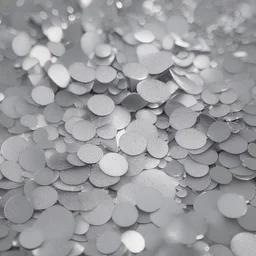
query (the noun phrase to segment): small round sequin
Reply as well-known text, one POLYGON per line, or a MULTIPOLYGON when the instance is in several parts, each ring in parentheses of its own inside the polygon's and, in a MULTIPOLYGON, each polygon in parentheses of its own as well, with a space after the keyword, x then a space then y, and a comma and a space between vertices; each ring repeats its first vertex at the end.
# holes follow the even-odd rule
POLYGON ((52 206, 57 202, 58 196, 58 195, 55 189, 49 186, 43 186, 37 188, 33 191, 31 200, 34 208, 36 210, 41 210, 46 209, 52 206))
POLYGON ((158 136, 158 131, 156 127, 151 123, 142 119, 138 119, 133 121, 128 125, 128 126, 126 130, 128 132, 134 132, 132 131, 138 132, 144 136, 148 140, 153 137, 157 138, 158 136))
POLYGON ((205 135, 201 132, 193 128, 188 128, 190 129, 185 129, 177 131, 175 135, 175 139, 178 144, 182 147, 186 148, 187 149, 197 149, 201 148, 205 145, 207 140, 205 135))
POLYGON ((232 173, 227 169, 221 166, 216 166, 212 168, 211 167, 209 174, 212 179, 220 184, 229 184, 232 180, 232 173))
POLYGON ((3 161, 5 162, 1 163, 0 167, 2 175, 9 180, 12 181, 16 182, 21 183, 23 182, 23 178, 22 174, 23 170, 16 162, 12 161, 3 161))
POLYGON ((92 144, 86 144, 82 146, 81 146, 77 152, 77 155, 80 160, 88 164, 93 164, 98 162, 102 159, 103 155, 103 152, 101 148, 92 144))
POLYGON ((256 157, 256 144, 255 143, 251 143, 249 144, 248 145, 248 152, 251 156, 256 157))
POLYGON ((99 163, 100 169, 106 174, 112 176, 121 176, 125 174, 128 170, 128 163, 126 159, 121 155, 117 153, 106 153, 101 159, 99 163))
POLYGON ((97 46, 96 45, 95 51, 95 55, 96 53, 97 57, 101 58, 105 58, 109 56, 111 54, 112 50, 112 49, 111 45, 107 44, 101 44, 97 46))
POLYGON ((28 147, 28 142, 27 144, 26 140, 19 136, 14 136, 7 139, 2 143, 1 148, 1 153, 2 155, 6 160, 17 161, 19 157, 20 153, 28 147))
POLYGON ((22 246, 23 247, 27 249, 34 249, 40 246, 44 241, 44 237, 42 231, 38 228, 30 227, 32 228, 28 228, 21 232, 20 236, 19 237, 19 241, 22 246))
POLYGON ((123 227, 129 227, 136 223, 137 220, 139 215, 137 208, 134 205, 127 202, 121 202, 116 204, 112 214, 112 219, 118 226, 123 227))
POLYGON ((159 52, 150 54, 143 57, 140 62, 141 62, 141 64, 145 66, 150 74, 152 75, 156 75, 161 73, 165 71, 173 65, 173 62, 172 55, 170 52, 166 51, 161 51, 159 52))
POLYGON ((132 183, 138 185, 146 187, 151 187, 157 189, 163 196, 164 197, 174 198, 175 196, 175 186, 177 185, 175 182, 176 180, 169 176, 165 173, 160 170, 156 169, 152 169, 150 170, 146 170, 142 172, 138 175, 136 176, 132 179, 132 183))
POLYGON ((234 256, 233 254, 228 247, 225 246, 220 244, 214 244, 216 245, 212 245, 209 249, 209 251, 210 255, 215 256, 234 256))
POLYGON ((228 139, 223 142, 219 144, 220 149, 224 150, 225 151, 232 154, 240 154, 246 151, 247 149, 247 141, 241 137, 237 135, 231 135, 228 139))
POLYGON ((42 185, 49 185, 53 182, 54 178, 54 174, 53 170, 52 170, 48 168, 44 168, 39 170, 35 173, 34 177, 34 181, 35 180, 37 184, 42 185))
POLYGON ((44 86, 37 86, 32 90, 31 95, 32 99, 38 104, 42 106, 45 106, 53 102, 54 100, 54 93, 51 88, 44 86))
POLYGON ((226 140, 230 137, 231 133, 231 128, 226 123, 218 121, 215 122, 209 126, 207 134, 210 139, 215 142, 219 142, 218 143, 222 142, 226 140))
POLYGON ((25 223, 27 221, 32 217, 34 211, 33 207, 31 203, 25 196, 21 195, 15 195, 9 199, 6 203, 4 209, 4 214, 7 219, 14 223, 19 224, 25 223))
POLYGON ((34 225, 35 228, 39 228, 42 232, 44 236, 44 238, 48 240, 46 241, 57 240, 69 240, 72 236, 75 229, 75 221, 73 216, 71 212, 63 207, 59 205, 55 205, 48 208, 39 215, 34 225))
POLYGON ((110 114, 113 112, 115 105, 113 101, 110 97, 103 95, 93 95, 88 101, 87 105, 90 111, 95 114, 99 116, 105 116, 110 114))
POLYGON ((241 217, 237 219, 238 222, 241 227, 248 231, 256 231, 255 219, 256 215, 256 208, 253 206, 249 205, 247 209, 247 210, 246 214, 241 217))
POLYGON ((232 239, 230 243, 230 247, 235 256, 254 256, 256 252, 256 238, 254 234, 247 232, 242 232, 237 234, 232 238, 232 239))
POLYGON ((190 128, 196 123, 197 119, 197 114, 193 111, 187 108, 183 107, 182 107, 174 110, 169 117, 169 122, 171 126, 172 127, 177 130, 181 130, 183 129, 190 128))
POLYGON ((243 61, 239 58, 235 57, 230 54, 226 54, 224 57, 223 66, 225 70, 233 74, 236 73, 238 73, 242 71, 244 67, 244 65, 243 61))
POLYGON ((217 204, 219 210, 225 217, 232 218, 239 218, 246 214, 247 210, 247 205, 243 196, 236 194, 232 193, 228 193, 221 196, 218 201, 217 204))
POLYGON ((50 78, 51 78, 53 82, 61 88, 66 88, 69 84, 70 80, 70 76, 68 71, 63 65, 59 64, 53 64, 48 70, 48 74, 50 78))
POLYGON ((113 81, 117 76, 117 72, 114 68, 107 66, 98 66, 96 70, 96 79, 100 82, 104 84, 107 84, 113 81))
POLYGON ((111 254, 117 251, 121 245, 121 236, 117 232, 111 231, 106 231, 98 237, 96 244, 98 250, 102 253, 107 254, 111 254))
POLYGON ((38 146, 32 146, 34 147, 29 147, 22 151, 19 156, 19 163, 21 167, 27 171, 31 172, 35 172, 39 169, 41 169, 45 167, 45 154, 43 149, 42 149, 38 146))
POLYGON ((55 103, 52 103, 48 105, 44 108, 44 116, 46 121, 50 123, 57 123, 61 121, 63 117, 64 112, 62 107, 55 103))
POLYGON ((167 26, 168 32, 173 33, 174 33, 181 36, 189 32, 189 27, 188 23, 184 17, 178 15, 174 15, 170 17, 167 23, 167 26), (179 24, 179 26, 176 25, 179 24))
POLYGON ((167 101, 171 94, 170 90, 168 85, 158 80, 154 79, 150 79, 142 81, 137 85, 137 90, 141 97, 145 100, 150 103, 161 103, 167 101))
POLYGON ((128 77, 129 78, 139 81, 146 79, 148 76, 148 70, 142 64, 138 63, 128 63, 123 66, 123 71, 124 75, 128 77))
POLYGON ((148 140, 147 149, 150 155, 156 158, 162 158, 166 156, 168 152, 168 145, 163 139, 159 138, 152 138, 148 140))
POLYGON ((50 62, 51 57, 51 53, 47 47, 43 45, 38 45, 37 43, 31 50, 29 54, 30 57, 38 59, 40 64, 43 67, 49 60, 50 62))
POLYGON ((137 207, 142 211, 150 213, 155 211, 159 209, 162 203, 162 196, 160 192, 154 188, 150 187, 143 187, 145 188, 138 189, 135 193, 135 198, 137 207))
POLYGON ((140 30, 134 33, 134 35, 135 39, 139 41, 141 43, 152 43, 150 42, 154 41, 155 37, 154 35, 150 30, 146 30, 144 29, 145 30, 140 30))
POLYGON ((220 103, 221 102, 224 104, 231 104, 235 102, 238 98, 238 95, 234 89, 230 89, 226 91, 221 93, 219 99, 220 99, 220 103))
POLYGON ((131 230, 127 230, 129 231, 125 231, 121 236, 121 240, 123 244, 127 247, 130 252, 134 253, 138 253, 143 251, 145 247, 145 241, 143 237, 139 232, 131 230))
POLYGON ((146 150, 147 144, 147 140, 144 136, 137 132, 126 132, 120 137, 119 141, 120 149, 125 153, 132 156, 138 155, 142 153, 146 150))
POLYGON ((210 58, 206 55, 202 54, 198 54, 200 55, 197 55, 193 61, 194 66, 198 68, 199 69, 203 69, 201 70, 208 68, 210 64, 210 58))
POLYGON ((12 43, 12 49, 15 54, 20 57, 23 57, 27 55, 30 51, 32 45, 32 41, 28 33, 24 32, 20 32, 13 38, 12 43))
POLYGON ((88 141, 92 139, 96 134, 96 129, 91 122, 90 122, 86 120, 82 120, 75 123, 72 128, 72 135, 76 140, 83 141, 88 141))
POLYGON ((94 80, 95 78, 95 70, 87 66, 84 63, 78 62, 74 63, 69 67, 69 72, 71 77, 75 80, 82 83, 88 83, 94 80))

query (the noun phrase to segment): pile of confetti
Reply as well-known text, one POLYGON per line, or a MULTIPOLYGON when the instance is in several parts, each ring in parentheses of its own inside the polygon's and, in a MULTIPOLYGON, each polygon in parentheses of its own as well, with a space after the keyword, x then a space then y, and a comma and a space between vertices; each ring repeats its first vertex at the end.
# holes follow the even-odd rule
POLYGON ((255 1, 221 0, 185 0, 181 1, 147 0, 0 0, 0 251, 1 256, 133 256, 256 256, 256 182, 256 65, 256 5, 255 1))

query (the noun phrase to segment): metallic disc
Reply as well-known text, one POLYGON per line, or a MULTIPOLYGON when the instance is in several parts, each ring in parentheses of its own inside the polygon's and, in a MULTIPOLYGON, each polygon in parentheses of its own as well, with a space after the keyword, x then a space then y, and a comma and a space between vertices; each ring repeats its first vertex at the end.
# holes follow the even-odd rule
POLYGON ((98 237, 96 244, 97 248, 100 252, 105 254, 109 254, 113 253, 117 251, 121 245, 121 237, 119 233, 112 231, 106 231, 98 237))
POLYGON ((172 127, 177 130, 181 130, 183 129, 190 128, 196 123, 197 119, 197 114, 193 111, 187 108, 183 107, 182 107, 174 110, 169 117, 169 122, 171 126, 172 127))
POLYGON ((168 85, 158 80, 154 79, 146 79, 148 80, 141 81, 137 86, 137 91, 144 100, 150 103, 160 103, 164 102, 168 100, 171 94, 168 85))
POLYGON ((146 150, 147 144, 147 140, 143 135, 138 132, 126 132, 120 137, 119 142, 120 149, 125 153, 129 155, 134 156, 138 155, 142 153, 146 150))
POLYGON ((153 212, 157 210, 161 207, 162 203, 162 196, 160 192, 156 189, 151 187, 143 187, 145 188, 138 189, 135 193, 135 198, 137 207, 141 210, 149 213, 153 212))
POLYGON ((115 105, 112 99, 107 96, 103 95, 93 95, 88 101, 87 105, 90 111, 95 114, 99 116, 105 116, 110 114, 113 112, 115 105))
POLYGON ((209 126, 207 134, 210 139, 215 142, 217 142, 219 143, 224 141, 229 138, 229 137, 231 134, 231 130, 230 126, 223 122, 217 121, 215 122, 209 126))
POLYGON ((31 227, 32 228, 28 228, 21 232, 20 236, 19 237, 19 241, 22 246, 23 247, 27 249, 33 249, 37 248, 44 242, 44 238, 43 234, 41 230, 37 228, 31 227))
POLYGON ((220 184, 229 184, 232 180, 232 173, 227 169, 221 166, 216 166, 212 168, 211 167, 209 174, 212 179, 220 184))
POLYGON ((75 123, 72 128, 72 136, 76 139, 80 141, 88 141, 92 139, 96 134, 96 129, 92 123, 86 120, 82 120, 75 123))
POLYGON ((185 129, 177 131, 175 135, 175 139, 178 144, 182 147, 186 148, 187 149, 197 149, 201 148, 205 145, 207 140, 205 135, 201 132, 193 128, 188 128, 190 129, 185 129))
POLYGON ((77 152, 77 155, 79 159, 85 163, 89 164, 93 164, 98 162, 102 159, 103 155, 103 152, 101 148, 92 144, 86 144, 82 146, 81 146, 77 152))
POLYGON ((225 194, 220 197, 217 203, 218 208, 221 213, 225 216, 229 218, 239 218, 245 215, 247 211, 247 205, 243 196, 236 194, 228 193, 230 194, 225 194))
POLYGON ((128 163, 126 159, 121 155, 117 153, 106 153, 101 159, 99 163, 100 169, 106 174, 110 176, 121 176, 125 174, 128 170, 128 163))
POLYGON ((20 224, 24 223, 29 220, 32 216, 34 211, 33 207, 31 203, 25 196, 21 195, 16 195, 12 197, 6 202, 4 209, 4 214, 7 219, 14 223, 20 224))
POLYGON ((255 247, 256 241, 256 239, 254 234, 246 232, 242 232, 240 233, 239 233, 232 238, 230 245, 230 247, 235 256, 251 256, 255 255, 256 251, 256 245, 255 247))
POLYGON ((35 210, 43 210, 48 208, 52 206, 57 202, 58 196, 58 195, 57 191, 53 188, 49 186, 43 186, 37 188, 33 191, 31 201, 35 210))
POLYGON ((45 106, 53 102, 55 96, 53 90, 51 88, 44 86, 37 86, 32 90, 31 95, 32 99, 38 104, 42 106, 45 106))
POLYGON ((139 214, 137 209, 134 205, 127 202, 121 202, 116 204, 112 214, 112 220, 120 227, 129 227, 135 224, 138 218, 139 214))
POLYGON ((125 231, 121 236, 121 240, 123 244, 127 247, 130 252, 135 253, 139 253, 143 251, 145 247, 145 241, 143 237, 139 232, 131 230, 127 230, 129 231, 125 231))

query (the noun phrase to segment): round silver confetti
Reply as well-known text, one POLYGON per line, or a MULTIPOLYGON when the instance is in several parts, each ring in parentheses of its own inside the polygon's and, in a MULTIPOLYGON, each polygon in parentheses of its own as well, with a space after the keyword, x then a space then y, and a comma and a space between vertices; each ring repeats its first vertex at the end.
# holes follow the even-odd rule
POLYGON ((96 129, 91 122, 90 122, 86 120, 82 120, 75 123, 72 128, 72 136, 76 139, 80 141, 88 141, 92 139, 96 134, 96 129))
POLYGON ((52 103, 50 104, 44 108, 44 116, 46 120, 47 121, 51 123, 57 123, 61 121, 63 117, 64 112, 62 107, 55 103, 52 103))
POLYGON ((229 184, 232 180, 232 173, 227 169, 221 166, 216 166, 212 168, 211 167, 209 174, 212 179, 220 184, 229 184))
POLYGON ((161 103, 167 101, 171 94, 171 92, 168 85, 158 80, 154 79, 146 79, 148 80, 141 81, 137 86, 137 90, 141 97, 146 101, 150 103, 161 103))
POLYGON ((32 146, 34 147, 29 147, 21 152, 19 156, 19 163, 21 167, 27 171, 31 172, 35 172, 39 169, 41 169, 45 167, 45 154, 43 150, 40 147, 36 146, 32 146))
POLYGON ((163 172, 159 170, 155 169, 151 169, 153 170, 146 170, 142 172, 138 175, 133 178, 132 183, 138 185, 148 187, 152 187, 156 189, 161 192, 164 197, 167 197, 174 198, 175 194, 175 185, 176 187, 175 179, 173 179, 163 172))
POLYGON ((236 194, 229 193, 221 196, 218 201, 217 204, 219 211, 225 216, 229 218, 239 218, 246 214, 247 210, 247 205, 243 196, 236 194))
POLYGON ((95 114, 99 116, 105 116, 110 114, 113 112, 115 105, 112 99, 107 96, 103 95, 93 95, 88 101, 87 105, 90 111, 95 114))
POLYGON ((53 82, 61 88, 66 88, 69 84, 70 80, 70 76, 68 71, 63 65, 59 64, 53 64, 48 70, 48 74, 50 78, 51 78, 53 82))
POLYGON ((29 220, 32 216, 34 211, 33 207, 31 203, 25 196, 21 195, 16 195, 12 197, 6 202, 4 209, 4 214, 7 219, 14 223, 15 223, 19 224, 24 223, 29 220))
POLYGON ((223 142, 219 144, 220 149, 224 150, 225 151, 232 154, 240 154, 246 151, 247 149, 247 141, 241 137, 237 135, 231 135, 228 139, 223 142))
POLYGON ((138 63, 128 63, 123 66, 123 70, 122 70, 125 76, 127 76, 129 78, 133 79, 137 81, 140 81, 146 79, 148 76, 148 70, 142 64, 138 63))
POLYGON ((193 111, 187 108, 183 107, 182 107, 174 110, 169 117, 169 122, 171 126, 172 127, 177 130, 181 130, 183 129, 190 128, 196 123, 197 119, 197 114, 193 111))
POLYGON ((87 66, 83 63, 79 62, 75 62, 77 63, 73 63, 69 68, 69 71, 70 75, 73 79, 82 83, 88 83, 94 80, 95 78, 95 70, 87 66))
POLYGON ((207 140, 205 135, 201 132, 193 128, 188 128, 190 129, 185 129, 177 131, 175 135, 175 139, 178 144, 182 147, 186 148, 187 149, 197 149, 201 148, 205 145, 207 140))
POLYGON ((222 142, 226 140, 230 137, 231 133, 231 129, 226 123, 218 121, 215 122, 209 126, 207 134, 210 139, 215 142, 219 142, 218 143, 222 142))
POLYGON ((117 251, 121 245, 121 235, 114 231, 106 231, 98 237, 96 244, 97 248, 100 252, 105 254, 109 254, 113 253, 117 251))
POLYGON ((1 163, 0 168, 2 175, 9 180, 12 181, 16 182, 21 183, 23 182, 23 178, 22 174, 23 170, 16 162, 12 161, 3 161, 5 162, 1 163))
POLYGON ((100 82, 104 84, 107 84, 112 82, 117 76, 117 72, 114 68, 107 66, 98 66, 96 70, 96 79, 100 82))
POLYGON ((127 230, 129 231, 125 231, 121 236, 121 240, 123 244, 127 247, 130 252, 135 253, 139 253, 143 251, 145 247, 145 241, 143 237, 139 232, 131 230, 127 230))
POLYGON ((235 256, 251 256, 255 255, 256 251, 256 245, 255 247, 256 239, 256 238, 254 234, 247 232, 243 232, 236 234, 232 239, 230 245, 230 247, 235 256))
POLYGON ((86 144, 82 146, 81 146, 77 152, 77 155, 80 160, 88 164, 93 164, 98 162, 102 159, 103 155, 103 152, 101 148, 92 144, 86 144))
POLYGON ((227 247, 223 245, 219 244, 214 244, 216 245, 212 245, 209 249, 209 253, 213 256, 234 256, 230 249, 227 247))
POLYGON ((19 237, 19 241, 22 246, 27 249, 33 249, 37 248, 44 242, 44 238, 43 234, 41 230, 37 228, 31 227, 32 228, 28 228, 21 232, 21 233, 19 237))
POLYGON ((1 148, 1 153, 2 155, 6 160, 17 161, 19 157, 20 153, 28 147, 28 143, 22 137, 18 136, 14 136, 7 139, 2 143, 1 148))
POLYGON ((162 203, 162 196, 160 192, 156 189, 151 187, 143 187, 145 188, 138 189, 135 193, 135 198, 137 207, 142 211, 150 213, 155 211, 159 209, 162 203))
POLYGON ((52 89, 46 86, 37 86, 32 90, 31 95, 32 99, 38 104, 42 106, 44 106, 48 105, 54 101, 54 97, 55 97, 54 93, 52 89))
POLYGON ((39 170, 35 173, 34 177, 34 181, 35 180, 37 184, 42 185, 50 185, 54 180, 54 171, 48 168, 44 168, 39 170))
POLYGON ((146 150, 147 144, 147 140, 143 135, 138 132, 126 132, 120 137, 119 142, 120 149, 125 153, 132 156, 138 155, 142 153, 146 150))
POLYGON ((126 159, 121 155, 117 153, 106 153, 101 159, 99 163, 100 169, 106 174, 110 176, 121 176, 125 174, 128 170, 128 163, 126 159))
POLYGON ((137 220, 139 215, 137 208, 134 205, 127 202, 122 202, 115 204, 115 206, 112 215, 112 220, 120 227, 129 227, 136 223, 137 220))
POLYGON ((49 186, 44 186, 36 188, 34 191, 33 190, 31 201, 35 210, 41 210, 46 209, 52 206, 57 202, 58 196, 58 195, 55 189, 49 186))
POLYGON ((54 205, 54 206, 48 208, 40 214, 36 221, 34 225, 35 228, 40 228, 44 236, 45 240, 49 241, 54 240, 69 240, 72 236, 75 229, 75 221, 73 216, 71 212, 63 207, 58 205, 54 205))

